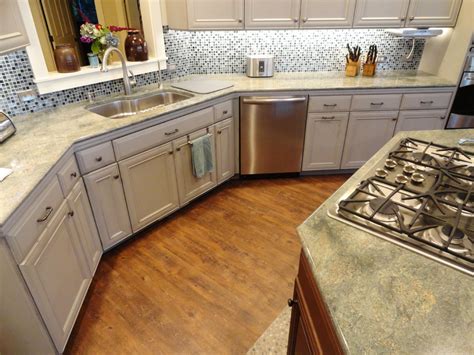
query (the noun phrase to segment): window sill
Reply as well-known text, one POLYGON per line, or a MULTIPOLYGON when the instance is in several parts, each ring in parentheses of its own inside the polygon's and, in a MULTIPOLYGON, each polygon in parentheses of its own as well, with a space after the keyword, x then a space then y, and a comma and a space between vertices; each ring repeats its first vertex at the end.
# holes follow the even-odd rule
MULTIPOLYGON (((50 72, 47 76, 35 78, 34 82, 36 83, 39 94, 45 94, 79 87, 118 79, 123 78, 122 66, 120 62, 115 62, 108 66, 109 70, 108 72, 101 72, 99 68, 81 67, 81 70, 73 73, 66 73, 50 72)), ((133 71, 134 75, 138 75, 158 71, 158 58, 151 58, 145 62, 127 62, 128 69, 133 71)), ((166 59, 160 59, 161 69, 162 70, 166 69, 166 59)))

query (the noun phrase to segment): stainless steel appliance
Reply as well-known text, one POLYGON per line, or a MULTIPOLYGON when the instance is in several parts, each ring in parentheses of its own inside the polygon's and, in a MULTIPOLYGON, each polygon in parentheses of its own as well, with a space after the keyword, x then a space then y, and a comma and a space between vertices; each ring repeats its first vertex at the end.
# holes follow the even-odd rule
POLYGON ((247 76, 252 77, 272 77, 274 73, 274 55, 247 55, 247 76))
POLYGON ((4 113, 0 111, 0 143, 2 143, 16 132, 16 129, 13 123, 9 117, 4 113))
POLYGON ((280 96, 260 97, 254 96, 252 97, 242 97, 240 103, 240 152, 241 174, 246 175, 280 173, 293 173, 301 171, 307 111, 307 96, 280 96))
POLYGON ((451 129, 458 128, 474 128, 474 33, 471 44, 471 46, 468 53, 464 70, 458 90, 455 97, 447 127, 451 129))
POLYGON ((388 155, 388 159, 375 168, 373 176, 361 182, 354 191, 348 192, 328 214, 332 217, 365 230, 375 235, 457 269, 474 277, 474 152, 469 152, 456 147, 447 147, 428 142, 408 138, 401 141, 399 147, 388 155))

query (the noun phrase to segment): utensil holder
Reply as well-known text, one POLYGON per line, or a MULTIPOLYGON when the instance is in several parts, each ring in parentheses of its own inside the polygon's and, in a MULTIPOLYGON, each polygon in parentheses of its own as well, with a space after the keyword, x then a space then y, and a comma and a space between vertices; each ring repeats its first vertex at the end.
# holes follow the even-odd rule
POLYGON ((363 65, 363 70, 362 75, 365 76, 371 77, 375 75, 376 70, 376 66, 378 66, 374 63, 367 63, 363 65))
POLYGON ((346 76, 350 77, 354 77, 358 75, 359 73, 360 68, 360 64, 359 60, 358 62, 349 61, 349 63, 347 63, 345 73, 346 71, 346 76))

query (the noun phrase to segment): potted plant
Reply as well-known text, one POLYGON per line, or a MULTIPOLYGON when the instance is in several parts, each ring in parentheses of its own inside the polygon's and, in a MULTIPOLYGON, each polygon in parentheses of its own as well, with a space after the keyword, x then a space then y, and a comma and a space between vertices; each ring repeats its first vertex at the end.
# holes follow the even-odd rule
POLYGON ((125 30, 130 30, 126 27, 112 26, 104 26, 100 24, 85 23, 80 26, 80 40, 84 43, 91 44, 91 52, 99 57, 99 60, 102 62, 105 51, 108 47, 118 47, 119 43, 119 38, 113 33, 125 30))

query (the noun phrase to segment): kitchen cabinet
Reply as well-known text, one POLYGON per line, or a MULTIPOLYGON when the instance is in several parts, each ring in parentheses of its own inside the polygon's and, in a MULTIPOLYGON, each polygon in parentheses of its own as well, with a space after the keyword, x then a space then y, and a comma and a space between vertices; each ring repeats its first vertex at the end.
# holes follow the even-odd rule
POLYGON ((0 22, 0 55, 23 48, 29 44, 29 40, 21 16, 17 0, 0 0, 0 13, 3 14, 2 19, 0 22))
POLYGON ((395 127, 397 123, 398 111, 381 111, 377 112, 351 112, 348 126, 341 167, 343 169, 349 169, 360 168, 367 161, 393 136, 395 127))
POLYGON ((245 26, 247 29, 270 28, 274 29, 287 28, 298 28, 300 20, 300 0, 245 0, 245 26))
POLYGON ((88 288, 91 281, 92 275, 86 260, 74 223, 75 214, 72 214, 67 202, 64 202, 27 257, 19 266, 26 282, 59 353, 63 351, 88 288))
POLYGON ((67 198, 70 209, 73 216, 73 221, 78 232, 80 241, 89 267, 92 275, 96 270, 102 255, 102 247, 90 204, 85 189, 84 184, 81 179, 73 188, 67 198))
POLYGON ((168 22, 169 26, 174 29, 244 29, 244 0, 183 0, 179 1, 173 0, 167 0, 166 3, 168 22))
POLYGON ((301 5, 301 28, 348 28, 352 27, 353 20, 356 3, 356 0, 302 0, 301 5))
POLYGON ((215 125, 216 137, 216 161, 217 183, 219 184, 233 177, 235 173, 235 154, 234 131, 234 122, 233 118, 229 118, 215 125))
POLYGON ((301 254, 298 273, 295 282, 294 293, 293 298, 288 301, 289 306, 292 307, 287 355, 297 354, 342 354, 344 353, 328 311, 325 304, 313 275, 308 261, 302 250, 301 254))
POLYGON ((104 250, 108 249, 119 242, 132 234, 128 211, 119 171, 118 165, 115 163, 106 167, 88 174, 84 178, 85 183, 100 236, 104 250))
POLYGON ((446 122, 447 114, 446 110, 423 110, 421 111, 401 111, 399 115, 398 122, 396 126, 395 133, 402 131, 436 130, 441 130, 445 128, 446 122))
POLYGON ((175 165, 174 160, 172 143, 168 143, 152 149, 119 162, 120 170, 129 213, 133 231, 135 232, 149 224, 171 213, 179 208, 179 203, 175 165))
POLYGON ((462 0, 411 0, 408 12, 407 22, 406 27, 429 27, 433 26, 454 27, 462 4, 462 0))
POLYGON ((354 23, 353 27, 369 28, 380 27, 390 27, 395 28, 400 27, 404 27, 410 0, 357 0, 354 19, 354 23))
POLYGON ((307 120, 303 161, 303 171, 327 170, 332 169, 340 169, 341 160, 348 121, 349 117, 349 113, 310 113, 307 120))
POLYGON ((190 142, 196 138, 209 134, 211 142, 211 147, 215 147, 214 125, 205 129, 199 130, 189 135, 177 139, 173 141, 173 147, 175 151, 174 155, 176 167, 176 172, 178 184, 178 188, 180 205, 182 206, 188 203, 193 199, 208 191, 217 185, 215 148, 212 153, 213 159, 214 170, 200 178, 195 177, 193 173, 191 151, 191 147, 190 142))

